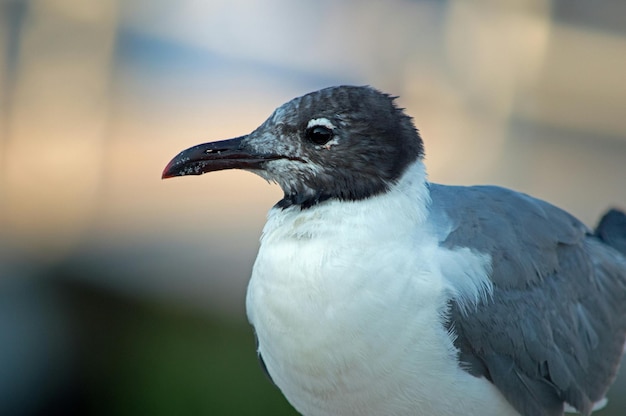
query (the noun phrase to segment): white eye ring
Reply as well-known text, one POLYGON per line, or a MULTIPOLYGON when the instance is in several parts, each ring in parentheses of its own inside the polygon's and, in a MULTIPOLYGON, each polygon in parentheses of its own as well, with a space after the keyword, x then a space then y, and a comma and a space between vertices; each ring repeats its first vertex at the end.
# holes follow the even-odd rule
POLYGON ((316 126, 321 126, 333 130, 336 128, 328 119, 324 118, 315 118, 317 119, 312 119, 308 122, 307 127, 307 129, 309 129, 316 126))

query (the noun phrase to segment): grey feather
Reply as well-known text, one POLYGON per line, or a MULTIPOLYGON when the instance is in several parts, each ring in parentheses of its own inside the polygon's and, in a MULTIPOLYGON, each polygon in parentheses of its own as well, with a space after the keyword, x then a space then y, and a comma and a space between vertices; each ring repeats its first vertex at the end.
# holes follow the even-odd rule
POLYGON ((255 331, 254 335, 258 361, 262 371, 272 384, 277 387, 268 370, 265 361, 262 356, 259 350, 259 343, 258 338, 255 331))
MULTIPOLYGON (((623 348, 626 330, 626 258, 568 213, 543 201, 502 188, 486 186, 474 187, 451 187, 432 184, 431 189, 433 220, 440 223, 453 223, 451 231, 440 243, 448 248, 468 247, 491 256, 493 296, 480 302, 471 313, 465 313, 454 300, 450 306, 450 329, 456 333, 455 343, 463 366, 473 375, 485 377, 494 383, 523 416, 562 416, 565 401, 585 415, 590 415, 594 402, 601 400, 616 374, 623 348)), ((614 242, 626 237, 626 227, 622 229, 600 230, 614 242)))

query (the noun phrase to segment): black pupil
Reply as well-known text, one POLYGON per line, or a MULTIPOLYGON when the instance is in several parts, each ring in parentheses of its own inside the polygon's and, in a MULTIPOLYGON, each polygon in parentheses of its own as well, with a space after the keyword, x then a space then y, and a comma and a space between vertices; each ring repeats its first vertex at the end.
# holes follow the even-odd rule
POLYGON ((333 132, 330 128, 323 126, 314 126, 307 129, 306 134, 307 138, 313 143, 317 145, 324 145, 333 138, 333 132))

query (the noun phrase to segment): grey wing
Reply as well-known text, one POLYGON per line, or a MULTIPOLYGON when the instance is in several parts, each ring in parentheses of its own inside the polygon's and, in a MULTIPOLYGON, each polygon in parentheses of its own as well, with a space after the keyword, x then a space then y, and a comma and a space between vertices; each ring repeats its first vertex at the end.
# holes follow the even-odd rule
POLYGON ((477 376, 484 376, 496 385, 511 404, 524 416, 562 416, 565 401, 586 416, 591 412, 594 402, 601 400, 616 374, 623 349, 626 330, 626 258, 591 234, 584 225, 567 213, 547 203, 516 192, 496 187, 450 187, 431 184, 432 211, 453 227, 441 244, 447 247, 468 247, 491 256, 493 295, 465 313, 453 300, 450 306, 450 327, 456 334, 455 344, 459 350, 460 359, 466 370, 477 376))

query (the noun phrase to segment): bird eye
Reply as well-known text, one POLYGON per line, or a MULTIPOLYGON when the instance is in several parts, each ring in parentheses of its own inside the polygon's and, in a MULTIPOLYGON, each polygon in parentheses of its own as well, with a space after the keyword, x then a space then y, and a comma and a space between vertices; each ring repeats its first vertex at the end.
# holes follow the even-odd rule
POLYGON ((318 126, 313 126, 306 129, 306 138, 310 141, 316 145, 323 145, 330 141, 333 138, 334 134, 332 129, 326 126, 316 125, 318 126))

